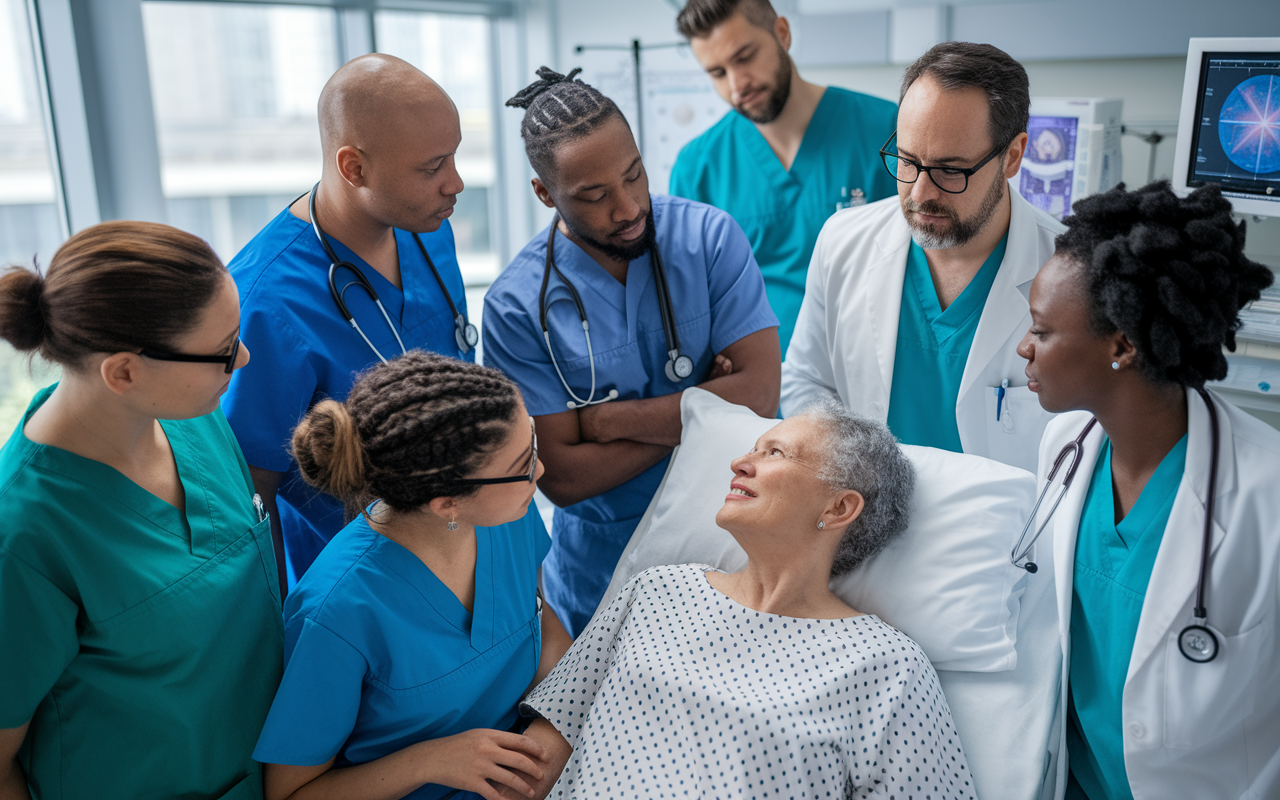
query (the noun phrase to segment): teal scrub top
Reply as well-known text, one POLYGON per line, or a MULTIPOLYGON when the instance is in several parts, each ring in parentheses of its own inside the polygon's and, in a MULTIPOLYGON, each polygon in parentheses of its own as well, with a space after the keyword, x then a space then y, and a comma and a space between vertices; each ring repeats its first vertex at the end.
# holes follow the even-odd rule
POLYGON ((677 157, 670 179, 670 193, 715 206, 729 213, 745 231, 764 278, 769 303, 780 321, 779 334, 781 350, 785 357, 804 295, 807 271, 818 234, 828 218, 840 208, 872 202, 897 194, 896 180, 886 170, 877 151, 895 130, 897 107, 889 101, 835 87, 825 89, 789 171, 785 169, 755 125, 736 111, 730 111, 714 126, 685 146, 677 157))
MULTIPOLYGON (((336 757, 337 768, 369 762, 429 739, 441 738, 477 728, 510 730, 517 721, 517 704, 534 678, 541 655, 541 614, 537 599, 538 569, 551 543, 536 507, 531 503, 524 517, 503 525, 476 528, 475 594, 471 612, 413 552, 373 530, 362 515, 335 536, 288 596, 286 606, 286 671, 253 755, 265 764, 318 765, 336 757)), ((413 800, 478 800, 478 796, 429 783, 404 796, 413 800)))
POLYGON ((0 729, 31 723, 19 755, 34 799, 261 798, 261 773, 251 754, 281 675, 283 626, 269 520, 255 510, 253 489, 245 462, 221 411, 189 420, 162 421, 185 493, 186 513, 148 492, 111 467, 61 449, 31 441, 22 432, 28 418, 52 394, 53 386, 37 394, 0 456, 0 625, 0 729))
POLYGON ((1133 798, 1124 763, 1122 720, 1122 697, 1147 586, 1185 467, 1187 439, 1185 434, 1162 460, 1126 517, 1116 523, 1109 440, 1105 442, 1094 470, 1081 518, 1076 549, 1070 633, 1071 639, 1068 750, 1071 780, 1067 797, 1094 800, 1116 800, 1133 798))
POLYGON ((907 258, 887 422, 890 429, 902 443, 963 452, 955 412, 960 385, 981 314, 1005 253, 1007 242, 1006 234, 962 292, 945 310, 941 309, 924 250, 912 241, 907 258))

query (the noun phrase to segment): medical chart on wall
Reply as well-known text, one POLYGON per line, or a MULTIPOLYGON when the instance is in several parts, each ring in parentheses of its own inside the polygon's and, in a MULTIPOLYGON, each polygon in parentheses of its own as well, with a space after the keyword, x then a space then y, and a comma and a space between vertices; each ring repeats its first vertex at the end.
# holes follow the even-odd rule
MULTIPOLYGON (((698 64, 687 46, 643 50, 641 58, 641 90, 644 138, 642 152, 652 194, 667 193, 671 170, 682 147, 724 116, 730 108, 715 92, 708 77, 698 64)), ((582 80, 596 87, 617 104, 627 118, 634 132, 638 130, 634 66, 630 50, 588 50, 576 55, 574 65, 583 67, 582 80)))

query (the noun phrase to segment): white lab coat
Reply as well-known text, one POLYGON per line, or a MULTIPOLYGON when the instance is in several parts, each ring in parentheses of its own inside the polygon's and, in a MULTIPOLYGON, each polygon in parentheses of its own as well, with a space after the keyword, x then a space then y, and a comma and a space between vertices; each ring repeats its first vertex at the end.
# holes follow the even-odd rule
MULTIPOLYGON (((1145 596, 1122 697, 1125 766, 1135 800, 1280 798, 1280 660, 1277 653, 1280 611, 1280 433, 1213 394, 1220 427, 1219 466, 1206 603, 1209 627, 1218 635, 1220 652, 1211 663, 1192 663, 1178 650, 1179 631, 1192 622, 1205 515, 1211 437, 1207 407, 1195 391, 1187 390, 1189 428, 1185 471, 1174 501, 1145 596)), ((1104 432, 1096 425, 1087 439, 1079 471, 1037 548, 1047 562, 1046 538, 1051 536, 1063 673, 1057 719, 1060 752, 1065 752, 1074 556, 1080 519, 1104 432)), ((1048 425, 1040 454, 1040 485, 1062 447, 1077 436, 1090 417, 1085 411, 1060 415, 1048 425)), ((1064 796, 1069 759, 1058 759, 1057 799, 1064 796)), ((1042 519, 1053 498, 1052 492, 1040 512, 1042 519)))
MULTIPOLYGON (((784 417, 794 414, 824 396, 835 396, 854 411, 881 421, 887 420, 910 231, 896 196, 867 205, 839 211, 826 222, 817 240, 807 277, 806 292, 782 370, 781 406, 784 417)), ((1033 207, 1011 188, 1011 216, 1005 255, 984 306, 962 377, 955 413, 963 452, 991 458, 1032 471, 1044 427, 1050 416, 1026 387, 1025 362, 1015 350, 1031 323, 1027 298, 1033 278, 1054 252, 1054 238, 1065 229, 1057 220, 1033 207), (1000 421, 996 420, 995 388, 1006 378, 1010 383, 1000 421)))

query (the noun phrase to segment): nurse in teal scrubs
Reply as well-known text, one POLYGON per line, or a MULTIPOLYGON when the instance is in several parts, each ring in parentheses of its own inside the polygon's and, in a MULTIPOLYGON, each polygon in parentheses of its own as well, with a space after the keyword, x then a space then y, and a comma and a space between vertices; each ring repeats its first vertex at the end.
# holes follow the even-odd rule
POLYGON ((819 232, 828 218, 838 210, 894 196, 896 180, 883 169, 877 152, 896 127, 897 108, 893 102, 840 88, 817 85, 804 80, 787 52, 793 39, 787 18, 778 16, 767 0, 688 0, 676 23, 720 96, 733 107, 721 120, 681 149, 670 175, 670 194, 712 205, 729 213, 746 234, 763 275, 769 304, 778 318, 781 350, 785 356, 804 296, 808 268, 819 232))
POLYGON ((267 764, 266 797, 416 798, 499 798, 498 786, 526 795, 552 786, 568 756, 567 747, 544 719, 520 733, 516 703, 565 653, 571 641, 549 606, 538 598, 539 567, 551 544, 532 499, 541 469, 534 427, 515 384, 496 370, 417 350, 363 373, 343 403, 329 400, 317 404, 294 431, 292 449, 304 479, 360 512, 331 541, 289 595, 286 606, 286 672, 254 755, 267 764))
POLYGON ((262 772, 250 755, 281 675, 283 633, 270 528, 250 481, 247 467, 218 403, 234 371, 249 361, 249 350, 239 342, 239 299, 230 275, 203 240, 164 225, 113 221, 89 228, 70 238, 55 254, 45 275, 17 267, 0 276, 0 334, 22 352, 36 352, 62 367, 61 382, 37 395, 0 454, 0 705, 0 796, 8 798, 260 798, 262 772))
POLYGON ((1052 547, 1036 546, 1042 571, 1052 557, 1059 602, 1065 671, 1062 740, 1067 747, 1057 795, 1072 800, 1128 800, 1134 797, 1275 797, 1280 788, 1279 672, 1272 648, 1277 628, 1277 576, 1280 572, 1280 544, 1275 537, 1280 475, 1280 433, 1236 408, 1205 385, 1228 375, 1224 347, 1234 349, 1239 310, 1274 279, 1269 269, 1245 257, 1243 224, 1233 221, 1231 204, 1212 186, 1179 199, 1165 182, 1130 193, 1121 188, 1076 203, 1056 252, 1034 280, 1029 297, 1033 325, 1019 346, 1031 389, 1047 411, 1062 412, 1048 427, 1039 453, 1042 481, 1061 450, 1088 425, 1076 480, 1053 516, 1052 547), (1207 562, 1207 620, 1196 620, 1197 586, 1214 446, 1217 454, 1211 551, 1207 562), (1189 659, 1179 647, 1180 631, 1190 624, 1208 625, 1222 650, 1208 663, 1189 659))

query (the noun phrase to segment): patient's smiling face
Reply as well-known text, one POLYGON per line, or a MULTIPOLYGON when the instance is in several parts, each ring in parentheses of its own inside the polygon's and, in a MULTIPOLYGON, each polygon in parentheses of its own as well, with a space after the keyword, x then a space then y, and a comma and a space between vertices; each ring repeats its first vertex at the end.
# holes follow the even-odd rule
POLYGON ((715 518, 718 525, 734 534, 757 532, 775 533, 786 527, 795 527, 798 521, 815 520, 821 515, 832 493, 830 487, 818 477, 822 466, 821 454, 823 437, 819 427, 807 417, 801 416, 783 421, 760 437, 751 452, 730 462, 733 473, 724 505, 715 518))

